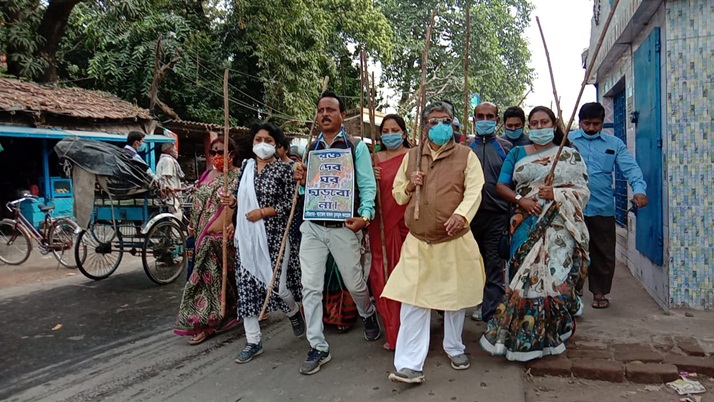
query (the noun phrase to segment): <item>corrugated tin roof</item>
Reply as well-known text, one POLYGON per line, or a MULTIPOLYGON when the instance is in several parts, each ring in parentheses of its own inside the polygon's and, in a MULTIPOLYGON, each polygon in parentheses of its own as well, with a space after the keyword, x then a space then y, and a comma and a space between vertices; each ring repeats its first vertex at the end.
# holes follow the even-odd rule
POLYGON ((73 87, 60 88, 40 85, 7 78, 0 78, 0 111, 29 112, 37 112, 68 116, 79 118, 120 120, 133 119, 152 120, 148 110, 136 106, 108 93, 73 87))

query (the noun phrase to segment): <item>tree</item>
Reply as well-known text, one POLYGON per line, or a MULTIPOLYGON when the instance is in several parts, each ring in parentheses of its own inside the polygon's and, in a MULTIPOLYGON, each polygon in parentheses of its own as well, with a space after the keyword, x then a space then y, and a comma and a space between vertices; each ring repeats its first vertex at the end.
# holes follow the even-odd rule
POLYGON ((432 38, 427 69, 427 99, 446 99, 454 102, 457 114, 463 110, 463 62, 465 43, 465 7, 471 7, 471 38, 469 70, 469 92, 480 94, 481 98, 503 106, 516 104, 532 82, 533 72, 527 65, 530 55, 523 33, 528 24, 532 7, 527 0, 492 0, 488 1, 462 0, 455 2, 417 0, 411 1, 411 7, 405 7, 402 1, 394 0, 380 0, 385 15, 393 15, 391 20, 394 61, 383 69, 387 83, 397 91, 399 112, 407 114, 413 110, 420 80, 420 60, 425 41, 425 35, 430 13, 434 7, 438 10, 432 38))
POLYGON ((244 124, 253 120, 294 121, 301 124, 312 117, 317 94, 324 75, 330 75, 332 85, 354 100, 359 94, 359 70, 354 66, 358 50, 365 47, 376 60, 388 62, 391 55, 391 30, 384 16, 371 0, 260 0, 198 0, 98 0, 83 2, 79 0, 10 0, 16 7, 2 12, 3 20, 15 22, 0 27, 0 38, 5 43, 18 43, 4 48, 14 64, 7 73, 20 77, 46 81, 68 81, 86 88, 104 90, 144 106, 148 105, 147 97, 153 78, 158 36, 162 36, 162 46, 158 56, 161 64, 180 56, 158 89, 158 98, 173 108, 184 119, 222 123, 222 80, 224 67, 230 68, 231 118, 244 124), (41 31, 45 18, 54 10, 56 24, 41 31), (47 32, 55 32, 50 41, 47 32))
POLYGON ((0 15, 2 20, 0 32, 0 42, 7 44, 4 49, 8 56, 8 73, 20 77, 34 78, 41 82, 52 82, 57 80, 56 55, 70 15, 73 9, 81 0, 50 0, 46 6, 39 0, 9 0, 0 15))

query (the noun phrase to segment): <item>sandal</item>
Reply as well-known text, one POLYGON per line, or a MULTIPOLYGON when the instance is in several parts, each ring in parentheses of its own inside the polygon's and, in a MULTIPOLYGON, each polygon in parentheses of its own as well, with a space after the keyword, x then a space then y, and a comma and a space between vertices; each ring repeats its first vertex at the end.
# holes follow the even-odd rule
POLYGON ((351 326, 344 326, 338 325, 337 328, 337 333, 339 334, 343 334, 348 332, 351 328, 351 326))
POLYGON ((205 332, 201 332, 201 333, 195 335, 191 337, 188 341, 189 345, 197 345, 203 342, 209 338, 210 336, 209 334, 205 332))
POLYGON ((604 309, 609 307, 609 300, 603 296, 599 296, 601 297, 594 297, 594 302, 593 300, 592 307, 595 309, 604 309))

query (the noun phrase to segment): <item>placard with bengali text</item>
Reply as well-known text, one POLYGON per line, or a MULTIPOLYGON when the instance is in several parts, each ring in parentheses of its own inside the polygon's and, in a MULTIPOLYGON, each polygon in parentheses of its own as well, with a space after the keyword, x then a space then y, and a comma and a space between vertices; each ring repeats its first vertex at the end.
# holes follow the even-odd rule
POLYGON ((353 158, 349 149, 326 149, 311 151, 307 163, 307 177, 305 191, 305 203, 303 216, 304 220, 315 220, 342 221, 353 216, 354 198, 355 174, 353 158))

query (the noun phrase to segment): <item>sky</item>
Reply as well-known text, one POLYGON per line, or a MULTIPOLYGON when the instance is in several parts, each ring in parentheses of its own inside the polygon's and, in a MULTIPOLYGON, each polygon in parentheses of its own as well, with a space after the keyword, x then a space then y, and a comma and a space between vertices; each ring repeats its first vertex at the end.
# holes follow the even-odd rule
MULTIPOLYGON (((535 16, 539 17, 550 55, 557 91, 561 99, 561 107, 566 121, 570 118, 585 72, 582 66, 581 56, 584 49, 589 47, 590 30, 593 5, 593 0, 530 0, 535 7, 530 25, 524 32, 530 45, 531 59, 529 66, 535 70, 536 76, 533 83, 533 89, 524 102, 523 106, 526 111, 535 106, 542 105, 555 108, 553 92, 546 57, 535 16)), ((596 101, 595 87, 587 85, 579 104, 596 101)))

